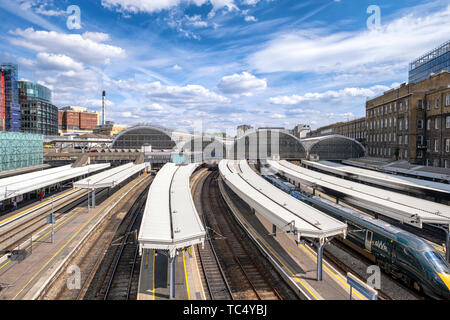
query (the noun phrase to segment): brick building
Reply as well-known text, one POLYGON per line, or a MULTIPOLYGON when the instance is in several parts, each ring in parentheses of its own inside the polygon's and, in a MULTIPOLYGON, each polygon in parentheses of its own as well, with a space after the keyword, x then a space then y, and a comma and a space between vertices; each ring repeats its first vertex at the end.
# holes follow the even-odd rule
POLYGON ((403 84, 398 88, 387 91, 382 95, 366 102, 367 140, 366 138, 367 151, 366 155, 371 156, 406 160, 414 164, 430 165, 449 168, 450 151, 450 73, 442 72, 437 75, 433 75, 426 79, 416 83, 403 84))
POLYGON ((58 120, 59 132, 61 135, 74 134, 79 134, 92 133, 94 128, 99 124, 99 113, 95 111, 88 111, 87 108, 81 107, 77 107, 69 106, 60 109, 58 113, 58 120))
POLYGON ((332 134, 339 134, 347 137, 352 138, 358 141, 365 146, 366 138, 366 128, 365 117, 356 119, 345 122, 340 122, 321 127, 309 133, 307 137, 314 137, 332 134))

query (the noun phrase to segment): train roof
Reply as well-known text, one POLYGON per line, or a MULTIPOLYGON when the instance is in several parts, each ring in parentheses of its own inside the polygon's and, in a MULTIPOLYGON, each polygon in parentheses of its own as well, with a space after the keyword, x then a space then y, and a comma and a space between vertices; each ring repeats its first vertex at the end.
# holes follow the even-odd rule
POLYGON ((357 212, 349 208, 336 204, 329 200, 323 198, 319 196, 314 196, 311 198, 318 200, 358 218, 365 221, 370 223, 390 234, 391 237, 395 239, 400 243, 419 251, 435 251, 426 241, 415 235, 409 232, 396 227, 392 225, 385 221, 368 216, 357 212))

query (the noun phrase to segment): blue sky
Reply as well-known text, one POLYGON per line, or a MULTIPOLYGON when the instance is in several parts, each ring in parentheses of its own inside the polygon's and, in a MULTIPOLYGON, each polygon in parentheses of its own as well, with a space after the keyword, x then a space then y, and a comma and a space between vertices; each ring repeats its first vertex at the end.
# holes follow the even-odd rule
POLYGON ((400 1, 314 0, 95 0, 87 1, 63 0, 0 0, 0 62, 18 62, 20 78, 41 83, 53 89, 53 103, 60 107, 67 105, 82 105, 100 111, 102 90, 106 90, 108 99, 108 118, 122 124, 149 122, 173 128, 187 129, 198 128, 200 120, 205 131, 223 131, 234 134, 237 125, 294 127, 298 123, 310 124, 314 128, 331 123, 363 116, 366 98, 379 94, 407 80, 408 62, 449 39, 450 21, 450 6, 447 1, 400 1), (81 11, 81 29, 69 29, 66 24, 69 14, 65 10, 71 5, 77 5, 81 11), (371 4, 380 7, 381 23, 377 29, 368 28, 366 22, 371 14, 366 11, 371 4))

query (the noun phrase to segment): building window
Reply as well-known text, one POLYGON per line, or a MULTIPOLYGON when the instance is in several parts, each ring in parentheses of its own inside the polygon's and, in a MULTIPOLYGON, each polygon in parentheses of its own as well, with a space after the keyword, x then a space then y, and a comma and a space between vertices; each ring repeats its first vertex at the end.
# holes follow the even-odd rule
POLYGON ((450 150, 450 139, 445 139, 445 152, 449 152, 450 150))
POLYGON ((390 117, 389 119, 389 127, 390 129, 392 124, 392 120, 390 117))
POLYGON ((418 129, 423 129, 423 120, 418 120, 418 129))
POLYGON ((423 106, 423 100, 418 100, 418 109, 421 110, 422 110, 423 106))
POLYGON ((434 152, 438 152, 438 141, 436 138, 434 141, 434 152))
POLYGON ((431 119, 427 119, 427 130, 430 130, 431 126, 431 119))
MULTIPOLYGON (((389 113, 393 112, 392 111, 392 104, 390 104, 389 107, 389 113)), ((450 95, 447 96, 450 98, 450 95)))
POLYGON ((405 145, 408 145, 408 135, 405 135, 405 140, 404 138, 405 145))
POLYGON ((450 106, 450 94, 447 94, 446 97, 446 101, 445 106, 450 106))
POLYGON ((394 112, 398 111, 397 110, 397 105, 398 104, 394 103, 394 112))
POLYGON ((399 130, 402 130, 402 120, 400 120, 399 123, 399 130))
POLYGON ((406 100, 405 103, 405 111, 407 111, 409 107, 409 100, 406 100))
POLYGON ((400 102, 399 105, 399 112, 403 111, 402 110, 402 102, 400 102))
POLYGON ((408 130, 408 119, 405 119, 405 130, 408 130))
POLYGON ((434 167, 438 167, 439 166, 439 162, 438 159, 434 159, 433 164, 434 167))
POLYGON ((397 120, 395 119, 397 118, 394 118, 393 123, 394 127, 396 127, 397 120))
POLYGON ((436 98, 435 101, 435 108, 437 109, 439 106, 439 98, 436 98))
POLYGON ((446 128, 450 128, 450 116, 446 116, 446 128))
POLYGON ((404 152, 405 158, 406 160, 408 157, 408 151, 406 148, 404 152))
POLYGON ((402 143, 402 135, 400 135, 398 141, 400 146, 402 143))
POLYGON ((418 143, 419 145, 423 145, 423 137, 424 136, 420 135, 418 137, 418 143))
POLYGON ((430 105, 431 105, 429 100, 427 100, 426 103, 427 106, 426 109, 429 110, 431 109, 430 105))
POLYGON ((448 160, 446 160, 448 159, 444 160, 444 168, 449 168, 448 164, 448 160))
POLYGON ((439 117, 435 118, 435 129, 439 129, 439 118, 437 118, 439 117))
POLYGON ((387 119, 385 119, 384 122, 384 127, 387 128, 387 119))

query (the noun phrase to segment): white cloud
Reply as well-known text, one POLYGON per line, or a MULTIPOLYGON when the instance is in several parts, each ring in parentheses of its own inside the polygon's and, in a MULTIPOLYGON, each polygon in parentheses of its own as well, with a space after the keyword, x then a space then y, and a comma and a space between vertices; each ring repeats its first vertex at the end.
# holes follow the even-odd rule
POLYGON ((250 22, 250 21, 255 22, 258 20, 253 16, 245 16, 245 21, 250 22))
POLYGON ((79 71, 83 70, 83 65, 69 57, 61 54, 51 54, 42 52, 37 54, 37 58, 35 62, 35 66, 40 69, 49 70, 54 70, 58 71, 71 70, 79 71))
POLYGON ((146 1, 142 0, 102 0, 102 5, 110 10, 114 9, 119 12, 126 13, 133 13, 135 14, 140 12, 151 13, 159 12, 163 10, 168 10, 183 4, 201 6, 209 2, 213 7, 209 16, 213 16, 215 12, 225 7, 228 11, 239 10, 233 0, 150 0, 146 1))
POLYGON ((376 66, 401 62, 405 64, 414 58, 423 54, 425 48, 432 48, 448 40, 448 31, 450 27, 450 7, 425 15, 419 10, 384 24, 377 30, 362 30, 355 32, 343 32, 330 34, 328 30, 313 30, 289 32, 279 35, 267 44, 265 48, 249 56, 248 63, 256 70, 260 72, 281 72, 285 71, 329 73, 334 72, 343 72, 363 67, 370 68, 376 66))
POLYGON ((248 5, 255 5, 261 0, 246 0, 242 1, 243 4, 248 5))
POLYGON ((382 85, 377 85, 367 88, 346 88, 339 90, 331 90, 324 92, 320 93, 316 92, 314 93, 307 93, 303 95, 296 95, 272 97, 268 99, 272 104, 281 105, 294 105, 302 103, 312 102, 339 101, 343 101, 351 99, 358 98, 372 97, 390 89, 391 87, 386 86, 382 85))
POLYGON ((172 68, 173 70, 178 71, 182 70, 182 66, 181 68, 178 64, 175 64, 172 68))
POLYGON ((267 87, 267 81, 266 78, 260 79, 253 75, 247 72, 243 72, 240 74, 235 74, 228 76, 224 76, 220 81, 218 85, 219 90, 226 94, 230 94, 234 96, 252 96, 254 92, 265 90, 267 87))
POLYGON ((98 33, 72 34, 68 34, 51 31, 41 31, 30 28, 25 29, 17 29, 9 33, 19 37, 9 39, 12 44, 25 47, 32 50, 40 52, 46 52, 57 55, 64 55, 85 63, 94 65, 101 64, 108 64, 112 58, 121 58, 125 57, 125 50, 119 47, 101 43, 108 38, 106 34, 98 33))
POLYGON ((213 92, 200 85, 172 86, 162 84, 158 81, 147 83, 140 83, 133 80, 120 80, 116 81, 112 81, 111 84, 112 85, 123 93, 136 93, 149 100, 160 103, 164 103, 181 106, 191 106, 214 105, 218 103, 225 103, 229 102, 229 99, 213 92))

